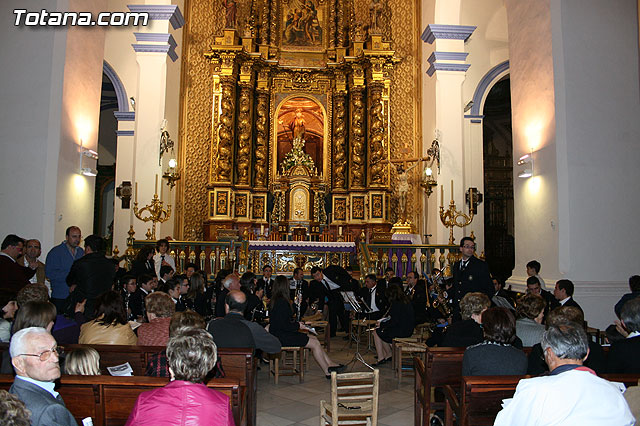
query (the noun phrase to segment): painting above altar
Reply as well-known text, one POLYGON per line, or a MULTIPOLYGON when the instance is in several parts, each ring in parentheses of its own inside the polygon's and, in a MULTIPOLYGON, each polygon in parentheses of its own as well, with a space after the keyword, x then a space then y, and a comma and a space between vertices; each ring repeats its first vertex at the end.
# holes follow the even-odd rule
POLYGON ((318 0, 287 0, 283 1, 282 20, 282 47, 294 50, 319 50, 323 48, 325 43, 326 35, 324 28, 326 25, 326 5, 321 5, 318 0))

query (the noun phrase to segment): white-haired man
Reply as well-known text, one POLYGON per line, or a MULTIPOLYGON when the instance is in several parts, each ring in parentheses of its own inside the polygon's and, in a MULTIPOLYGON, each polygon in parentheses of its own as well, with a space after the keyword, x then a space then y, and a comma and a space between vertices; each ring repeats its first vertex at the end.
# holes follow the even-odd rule
POLYGON ((233 290, 240 290, 241 287, 240 282, 238 275, 234 272, 226 276, 222 282, 223 288, 221 292, 218 296, 216 301, 215 312, 215 317, 223 317, 226 315, 225 302, 226 297, 229 292, 233 290))
POLYGON ((43 328, 37 327, 30 327, 17 331, 11 339, 10 348, 11 361, 16 373, 16 377, 10 389, 10 393, 14 394, 24 402, 26 407, 31 413, 31 425, 77 425, 73 416, 66 407, 61 397, 54 389, 54 381, 60 377, 60 370, 57 343, 50 333, 43 328))
POLYGON ((620 388, 614 384, 597 376, 594 371, 582 365, 589 352, 588 338, 583 328, 573 322, 560 325, 551 325, 544 333, 541 344, 546 362, 550 370, 550 375, 521 380, 516 389, 514 397, 503 401, 503 409, 496 418, 494 426, 511 425, 541 425, 586 426, 607 425, 630 426, 634 424, 634 418, 620 388))

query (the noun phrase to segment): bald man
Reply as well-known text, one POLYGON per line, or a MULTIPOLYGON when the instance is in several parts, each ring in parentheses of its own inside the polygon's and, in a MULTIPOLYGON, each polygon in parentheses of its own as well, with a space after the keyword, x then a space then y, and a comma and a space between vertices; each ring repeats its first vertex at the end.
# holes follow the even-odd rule
POLYGON ((225 307, 226 315, 222 318, 218 318, 211 321, 208 325, 207 330, 212 335, 215 342, 218 347, 227 348, 232 348, 249 347, 261 350, 267 353, 278 353, 281 349, 281 344, 277 337, 273 336, 257 323, 248 321, 243 317, 247 302, 246 296, 242 291, 236 290, 232 290, 226 295, 225 302, 225 307))

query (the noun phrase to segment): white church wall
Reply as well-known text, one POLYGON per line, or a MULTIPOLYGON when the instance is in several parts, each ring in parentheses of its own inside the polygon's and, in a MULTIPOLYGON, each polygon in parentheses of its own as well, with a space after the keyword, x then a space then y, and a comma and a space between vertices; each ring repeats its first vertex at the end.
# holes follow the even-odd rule
MULTIPOLYGON (((84 147, 97 150, 97 146, 102 78, 102 64, 104 40, 104 29, 96 27, 69 27, 67 33, 62 102, 60 154, 58 162, 56 201, 56 215, 58 219, 62 216, 62 220, 55 221, 55 240, 63 240, 67 224, 74 224, 80 227, 84 236, 93 233, 93 215, 95 178, 78 175, 80 146, 81 140, 84 147)), ((83 0, 69 0, 69 9, 75 11, 88 11, 96 14, 106 9, 106 1, 102 0, 87 1, 83 0)))
POLYGON ((91 77, 71 70, 76 63, 86 71, 90 68, 80 64, 88 52, 97 51, 101 57, 100 29, 79 30, 75 29, 14 26, 14 9, 41 10, 74 10, 91 11, 103 1, 3 1, 1 17, 3 41, 2 46, 3 112, 0 116, 4 138, 1 175, 3 183, 0 196, 5 200, 0 207, 3 233, 15 232, 26 237, 35 237, 41 240, 44 255, 54 245, 63 239, 66 227, 73 224, 81 226, 84 233, 91 232, 93 220, 93 191, 94 179, 80 176, 80 136, 86 137, 87 145, 95 147, 99 101, 101 63, 96 88, 99 98, 91 105, 93 81, 91 77))
MULTIPOLYGON (((466 74, 462 89, 463 105, 467 105, 472 99, 481 80, 492 68, 508 59, 508 35, 506 9, 504 5, 504 0, 492 0, 480 2, 469 0, 463 0, 461 7, 461 25, 471 25, 477 27, 465 44, 465 51, 469 53, 466 61, 471 65, 466 74)), ((464 126, 464 190, 470 187, 474 187, 484 194, 483 142, 482 123, 472 123, 470 119, 465 119, 464 126)), ((484 205, 480 204, 473 222, 465 230, 468 236, 473 230, 479 252, 484 250, 484 205)), ((464 205, 465 211, 468 212, 468 207, 464 205)), ((469 110, 462 114, 470 114, 469 110)))
POLYGON ((588 321, 602 328, 614 320, 613 305, 623 292, 628 292, 627 278, 640 272, 635 245, 640 233, 634 225, 640 205, 636 192, 640 175, 640 151, 637 144, 640 139, 640 97, 638 67, 638 34, 637 5, 633 2, 618 0, 603 3, 596 0, 552 0, 553 59, 556 94, 556 149, 558 161, 559 259, 559 271, 576 284, 576 299, 584 307, 588 321))
POLYGON ((557 181, 555 157, 555 117, 552 50, 551 45, 551 19, 548 1, 532 2, 522 2, 518 0, 507 0, 509 37, 514 169, 514 197, 516 266, 509 284, 515 284, 517 289, 523 289, 526 278, 525 264, 536 258, 542 265, 541 274, 549 284, 562 277, 558 268, 558 232, 557 181), (519 169, 515 164, 518 158, 533 150, 534 164, 534 177, 527 179, 518 178, 519 169))

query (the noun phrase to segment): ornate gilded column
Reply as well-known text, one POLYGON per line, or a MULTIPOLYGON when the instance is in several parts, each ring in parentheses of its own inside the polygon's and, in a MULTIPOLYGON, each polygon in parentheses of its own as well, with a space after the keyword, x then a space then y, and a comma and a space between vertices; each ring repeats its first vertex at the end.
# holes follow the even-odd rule
POLYGON ((216 136, 217 142, 212 154, 217 157, 212 163, 212 174, 211 172, 212 183, 231 183, 232 179, 233 144, 234 136, 235 102, 235 78, 232 76, 224 76, 220 78, 220 87, 221 91, 220 98, 220 108, 219 125, 216 136))
POLYGON ((369 85, 369 120, 368 157, 368 168, 369 174, 368 179, 369 185, 378 187, 387 186, 386 172, 388 168, 386 151, 385 130, 385 123, 383 110, 382 93, 385 85, 381 82, 375 82, 369 85))
POLYGON ((269 76, 267 71, 261 71, 258 76, 258 84, 257 93, 255 129, 256 133, 254 154, 255 156, 254 187, 262 189, 266 189, 268 185, 268 154, 269 132, 269 76))
POLYGON ((333 189, 338 190, 343 190, 347 188, 347 164, 348 160, 347 155, 347 118, 346 113, 347 109, 346 82, 346 77, 342 74, 336 75, 336 89, 333 100, 334 109, 333 132, 333 161, 334 165, 333 170, 333 189))
POLYGON ((365 158, 366 154, 365 141, 365 134, 366 130, 365 123, 365 103, 364 94, 365 90, 364 79, 364 72, 361 66, 356 64, 353 67, 350 96, 351 113, 350 140, 349 144, 350 148, 350 162, 349 166, 351 179, 349 183, 349 189, 356 189, 364 188, 366 184, 366 167, 365 158))
POLYGON ((238 132, 236 162, 236 185, 249 186, 250 182, 251 173, 250 169, 252 145, 252 119, 253 89, 252 66, 251 62, 246 62, 241 66, 240 81, 240 92, 238 102, 238 121, 237 128, 238 132))

